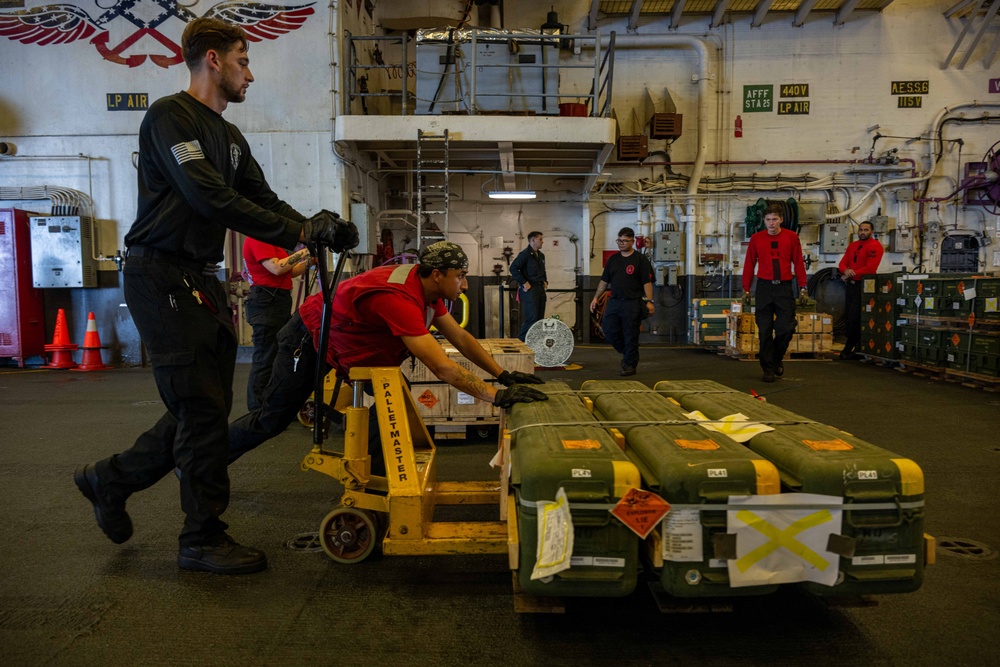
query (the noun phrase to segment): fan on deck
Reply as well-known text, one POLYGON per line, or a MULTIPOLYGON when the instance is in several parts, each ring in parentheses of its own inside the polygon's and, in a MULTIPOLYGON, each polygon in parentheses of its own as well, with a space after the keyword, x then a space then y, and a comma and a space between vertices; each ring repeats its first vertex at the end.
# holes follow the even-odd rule
POLYGON ((563 366, 573 352, 574 340, 571 329, 559 319, 547 318, 534 323, 529 329, 525 338, 526 345, 534 351, 536 365, 544 367, 554 367, 563 366))
POLYGON ((980 187, 982 192, 989 201, 989 204, 984 203, 984 208, 993 215, 1000 215, 1000 141, 997 141, 987 152, 983 159, 985 165, 984 176, 988 181, 980 187))

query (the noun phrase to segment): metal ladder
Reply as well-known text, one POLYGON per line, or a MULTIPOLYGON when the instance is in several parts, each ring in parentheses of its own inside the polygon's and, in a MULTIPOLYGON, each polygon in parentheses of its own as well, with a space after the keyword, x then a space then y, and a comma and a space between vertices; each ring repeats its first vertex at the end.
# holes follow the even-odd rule
POLYGON ((446 128, 442 134, 430 134, 418 129, 416 161, 417 227, 418 250, 431 243, 448 239, 450 192, 449 185, 449 133, 446 128))

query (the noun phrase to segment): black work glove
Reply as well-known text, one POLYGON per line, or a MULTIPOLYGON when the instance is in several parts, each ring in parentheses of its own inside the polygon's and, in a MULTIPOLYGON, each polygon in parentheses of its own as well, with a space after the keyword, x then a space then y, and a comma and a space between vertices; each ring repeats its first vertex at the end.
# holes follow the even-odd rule
POLYGON ((303 222, 303 235, 306 242, 328 247, 338 253, 352 249, 358 245, 360 239, 357 228, 354 224, 341 218, 337 213, 324 210, 303 222))
POLYGON ((530 403, 536 401, 541 401, 548 400, 549 396, 538 390, 523 384, 516 384, 509 388, 498 391, 494 400, 494 404, 499 407, 508 409, 518 402, 530 403))
POLYGON ((518 371, 510 372, 505 370, 497 377, 497 381, 507 387, 510 387, 515 384, 543 384, 545 381, 536 375, 518 371))
POLYGON ((749 292, 745 292, 742 296, 742 301, 743 305, 748 306, 752 305, 751 304, 752 297, 749 292))

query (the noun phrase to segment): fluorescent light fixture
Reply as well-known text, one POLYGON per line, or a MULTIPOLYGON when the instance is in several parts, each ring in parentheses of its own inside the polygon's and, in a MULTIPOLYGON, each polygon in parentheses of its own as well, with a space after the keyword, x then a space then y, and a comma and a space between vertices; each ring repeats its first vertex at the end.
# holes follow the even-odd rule
POLYGON ((488 194, 489 198, 494 199, 521 200, 530 200, 536 198, 536 193, 533 191, 490 191, 488 194))

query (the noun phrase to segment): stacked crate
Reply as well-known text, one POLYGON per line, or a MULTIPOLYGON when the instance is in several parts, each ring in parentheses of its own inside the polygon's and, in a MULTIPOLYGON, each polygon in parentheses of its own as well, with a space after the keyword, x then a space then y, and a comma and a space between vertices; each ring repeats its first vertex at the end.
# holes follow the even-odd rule
POLYGON ((900 274, 879 274, 873 277, 864 279, 862 286, 862 302, 860 352, 875 357, 894 360, 899 358, 899 306, 897 302, 902 294, 902 283, 898 278, 900 274))
MULTIPOLYGON (((793 354, 810 354, 814 356, 825 356, 832 352, 833 336, 832 317, 827 314, 811 312, 796 312, 796 331, 786 353, 786 359, 793 354)), ((755 358, 759 351, 759 337, 754 314, 742 312, 731 312, 727 319, 727 342, 726 353, 730 356, 742 358, 755 358)))
POLYGON ((700 298, 692 300, 692 314, 690 338, 690 342, 695 345, 712 348, 720 348, 725 347, 727 338, 727 317, 732 310, 733 302, 730 298, 700 298))
POLYGON ((900 277, 901 293, 896 302, 900 306, 898 351, 900 359, 925 368, 940 369, 944 372, 988 378, 1000 377, 1000 278, 960 274, 938 274, 934 275, 904 275, 900 277))
MULTIPOLYGON (((401 364, 403 373, 411 385, 411 391, 419 407, 420 416, 428 424, 452 422, 457 424, 475 422, 498 423, 499 409, 493 405, 477 399, 440 380, 418 359, 414 358, 401 364)), ((534 351, 518 339, 485 339, 478 341, 503 370, 534 373, 534 351)), ((439 340, 444 352, 451 360, 480 379, 493 382, 493 377, 468 360, 448 340, 439 340)))

